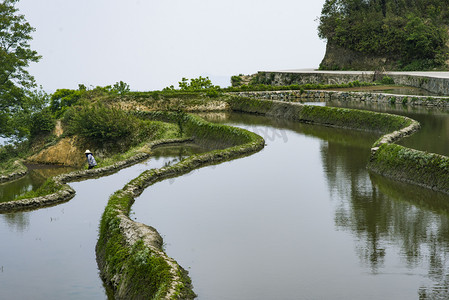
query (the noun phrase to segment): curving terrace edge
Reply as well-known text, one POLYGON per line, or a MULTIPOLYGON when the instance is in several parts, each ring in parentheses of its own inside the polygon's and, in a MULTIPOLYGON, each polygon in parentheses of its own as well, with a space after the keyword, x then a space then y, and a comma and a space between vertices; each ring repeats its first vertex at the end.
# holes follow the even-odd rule
MULTIPOLYGON (((197 141, 227 141, 226 148, 188 157, 175 165, 146 171, 111 196, 101 220, 99 238, 96 249, 98 263, 102 278, 113 288, 116 299, 140 298, 177 299, 191 299, 195 297, 187 272, 162 250, 162 240, 156 229, 129 219, 129 212, 135 198, 141 194, 145 188, 161 180, 182 175, 201 167, 252 154, 264 148, 264 140, 259 136, 245 130, 228 126, 209 123, 197 117, 186 115, 182 119, 186 132, 197 141)), ((420 151, 394 144, 394 142, 417 131, 420 127, 418 122, 407 117, 368 111, 340 108, 302 105, 298 103, 252 99, 240 97, 230 97, 227 101, 233 111, 252 113, 302 122, 354 129, 375 131, 385 134, 372 146, 370 160, 367 166, 369 170, 391 178, 415 184, 443 192, 449 194, 449 157, 420 151)), ((37 208, 43 205, 52 205, 73 198, 74 192, 65 182, 99 176, 130 165, 147 158, 149 154, 140 154, 128 160, 106 168, 74 172, 56 177, 56 181, 65 187, 59 192, 48 197, 55 199, 27 199, 22 202, 15 201, 16 208, 8 208, 9 202, 0 205, 0 212, 37 208)), ((169 113, 139 112, 151 118, 175 122, 177 117, 169 113)), ((166 140, 152 143, 149 148, 162 144, 177 143, 180 140, 166 140)))

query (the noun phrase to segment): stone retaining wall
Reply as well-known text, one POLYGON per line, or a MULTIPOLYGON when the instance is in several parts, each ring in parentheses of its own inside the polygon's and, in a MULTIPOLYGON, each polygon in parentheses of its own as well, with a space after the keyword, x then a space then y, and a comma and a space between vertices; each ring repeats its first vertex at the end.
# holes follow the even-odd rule
POLYGON ((306 102, 309 101, 317 102, 322 101, 322 102, 336 100, 344 102, 349 101, 371 102, 378 103, 388 103, 392 104, 396 103, 400 104, 416 106, 449 107, 449 97, 429 96, 414 96, 361 92, 341 92, 325 90, 308 90, 304 91, 296 90, 287 90, 283 91, 264 91, 242 92, 231 93, 237 96, 269 100, 292 101, 306 102))
MULTIPOLYGON (((303 84, 343 84, 356 81, 363 82, 371 82, 375 81, 375 73, 370 71, 359 73, 361 72, 345 72, 340 72, 259 72, 255 75, 265 83, 277 86, 296 84, 302 85, 303 84)), ((403 85, 421 88, 433 93, 441 95, 449 95, 449 78, 439 78, 428 76, 405 74, 403 74, 396 72, 386 73, 385 76, 389 76, 394 80, 395 84, 403 85)))

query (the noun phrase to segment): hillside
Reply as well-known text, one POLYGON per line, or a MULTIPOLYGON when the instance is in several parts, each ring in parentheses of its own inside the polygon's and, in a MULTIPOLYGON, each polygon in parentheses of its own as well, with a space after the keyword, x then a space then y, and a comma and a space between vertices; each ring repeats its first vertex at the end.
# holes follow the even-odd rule
POLYGON ((327 40, 327 47, 325 56, 319 68, 323 70, 371 70, 376 69, 413 71, 418 70, 447 70, 449 66, 449 49, 448 45, 449 35, 449 0, 326 0, 319 21, 318 33, 321 38, 327 40))

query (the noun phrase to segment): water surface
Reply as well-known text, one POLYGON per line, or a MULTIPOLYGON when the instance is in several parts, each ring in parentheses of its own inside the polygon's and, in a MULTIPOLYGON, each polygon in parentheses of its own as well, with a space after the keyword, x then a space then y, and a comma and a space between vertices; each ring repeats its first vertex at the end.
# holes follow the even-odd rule
POLYGON ((449 242, 448 196, 376 177, 367 172, 366 167, 371 145, 379 136, 368 133, 271 120, 258 116, 232 114, 227 123, 247 128, 265 137, 268 146, 260 152, 242 159, 200 169, 178 178, 158 183, 146 190, 132 207, 135 218, 158 229, 164 238, 167 253, 189 270, 198 299, 421 299, 434 299, 438 296, 446 297, 448 268, 447 253, 449 242))
POLYGON ((35 190, 41 186, 45 182, 47 178, 61 174, 70 172, 75 170, 75 168, 69 167, 63 167, 47 165, 27 165, 28 172, 25 176, 13 181, 2 183, 0 183, 0 202, 5 202, 10 201, 22 195, 31 190, 35 190))
MULTIPOLYGON (((189 271, 199 299, 449 299, 449 264, 447 255, 449 244, 448 196, 386 179, 366 172, 366 165, 372 143, 379 137, 375 134, 296 123, 243 114, 219 114, 213 120, 247 128, 263 136, 268 144, 261 152, 245 158, 199 169, 180 177, 161 182, 147 188, 132 207, 132 217, 156 228, 163 236, 167 253, 189 271)), ((179 161, 190 153, 176 148, 168 150, 170 158, 161 157, 131 167, 109 176, 70 184, 77 192, 75 198, 65 204, 30 212, 0 215, 0 231, 3 241, 0 251, 0 277, 1 299, 107 299, 108 294, 99 278, 95 258, 98 225, 109 195, 145 170, 179 161)), ((421 147, 428 147, 429 140, 423 140, 421 147)), ((418 111, 418 116, 426 116, 427 112, 418 111)), ((430 130, 436 135, 445 131, 430 130)))
POLYGON ((147 169, 161 167, 183 158, 187 155, 201 151, 196 146, 192 149, 180 147, 169 147, 169 153, 165 155, 162 148, 157 149, 157 156, 145 162, 130 167, 109 176, 77 182, 69 183, 76 191, 75 197, 68 202, 55 206, 27 212, 4 214, 0 214, 0 235, 2 239, 0 250, 0 299, 108 299, 112 299, 99 276, 95 253, 100 219, 110 195, 147 169))
POLYGON ((411 148, 438 154, 449 156, 449 109, 445 109, 419 106, 413 106, 398 104, 370 103, 371 102, 349 102, 331 101, 327 102, 327 106, 354 108, 382 112, 390 113, 407 116, 420 122, 421 126, 420 130, 412 135, 399 141, 398 144, 411 148))

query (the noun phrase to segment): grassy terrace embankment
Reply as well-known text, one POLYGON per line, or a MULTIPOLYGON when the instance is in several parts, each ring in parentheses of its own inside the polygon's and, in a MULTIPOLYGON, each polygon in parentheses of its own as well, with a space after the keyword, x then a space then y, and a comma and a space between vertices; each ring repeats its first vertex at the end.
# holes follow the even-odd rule
MULTIPOLYGON (((242 129, 207 122, 200 118, 180 111, 176 112, 140 111, 135 113, 141 117, 177 124, 184 135, 191 138, 197 143, 206 143, 220 149, 197 155, 193 155, 174 165, 146 171, 111 196, 101 220, 99 239, 97 245, 97 257, 102 277, 114 289, 116 299, 148 298, 163 299, 189 299, 194 297, 190 281, 185 271, 172 259, 167 256, 162 249, 162 239, 154 228, 132 221, 128 215, 135 198, 141 194, 145 188, 161 180, 182 175, 204 166, 218 163, 254 153, 263 148, 264 140, 255 134, 242 129)), ((300 122, 321 124, 329 126, 374 131, 384 134, 373 146, 372 153, 368 168, 377 173, 396 179, 428 187, 448 193, 449 179, 449 158, 406 148, 391 143, 419 129, 419 123, 406 117, 382 113, 350 109, 302 105, 297 103, 261 100, 238 97, 226 97, 227 106, 231 110, 293 120, 300 122)), ((159 142, 154 142, 149 145, 150 149, 159 142)))
POLYGON ((341 108, 314 106, 305 106, 290 102, 268 101, 249 99, 234 97, 229 102, 233 110, 251 113, 257 113, 269 116, 285 118, 302 122, 313 123, 339 127, 380 132, 384 134, 372 147, 372 154, 367 168, 376 173, 393 179, 418 185, 449 194, 449 157, 407 148, 393 143, 398 140, 413 133, 419 129, 419 123, 409 118, 390 114, 360 110, 341 108))
POLYGON ((220 163, 227 160, 233 159, 259 151, 264 147, 264 140, 259 136, 243 129, 222 125, 209 123, 198 117, 166 112, 140 112, 148 117, 179 122, 183 127, 186 134, 201 142, 216 144, 220 141, 220 145, 228 148, 191 156, 174 165, 158 169, 147 170, 127 184, 124 188, 116 192, 110 199, 101 220, 99 240, 97 246, 97 256, 102 276, 113 288, 117 299, 189 299, 194 297, 190 283, 185 271, 173 260, 167 257, 161 247, 162 243, 159 235, 156 230, 148 226, 134 222, 129 217, 129 211, 135 197, 141 194, 146 187, 164 179, 181 175, 203 166, 220 163))

